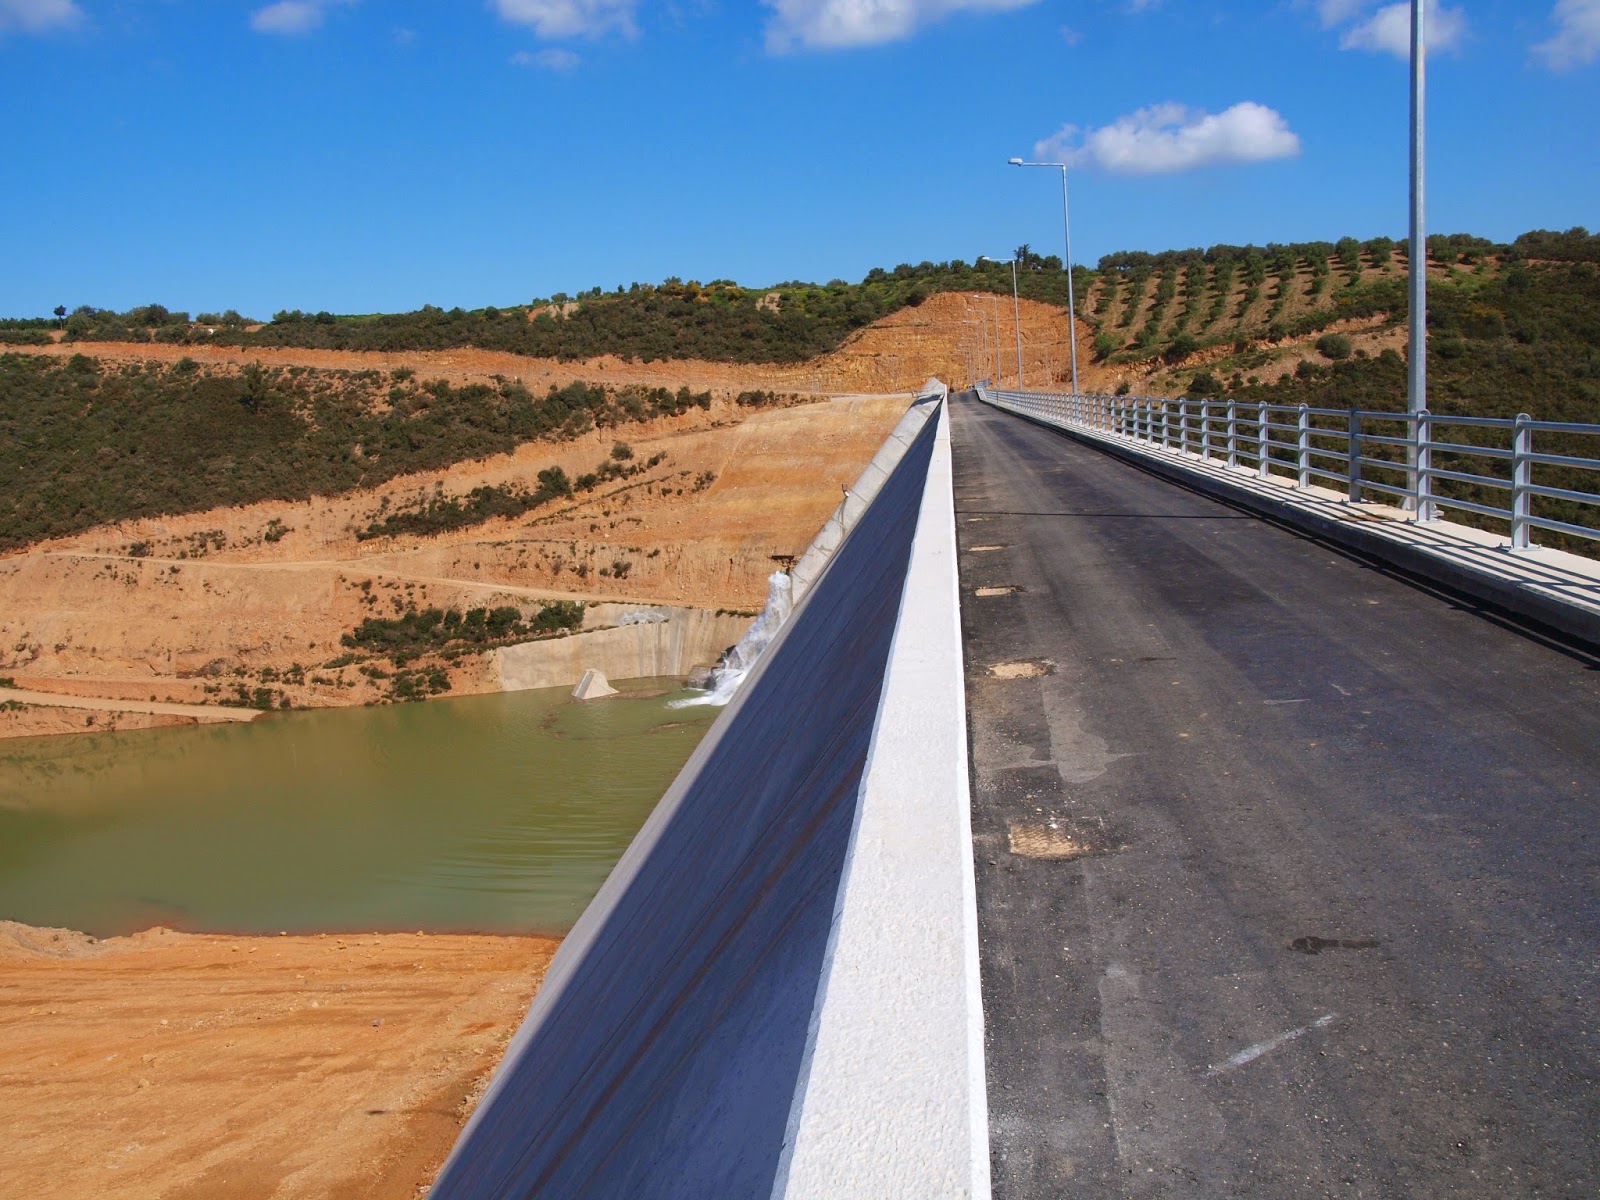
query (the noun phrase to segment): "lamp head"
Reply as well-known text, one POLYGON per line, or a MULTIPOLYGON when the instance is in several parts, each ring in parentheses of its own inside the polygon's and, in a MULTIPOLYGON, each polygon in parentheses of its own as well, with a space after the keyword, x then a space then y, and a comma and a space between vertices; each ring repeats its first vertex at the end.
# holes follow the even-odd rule
POLYGON ((1019 157, 1013 157, 1008 160, 1009 165, 1020 166, 1024 166, 1024 160, 1019 157))

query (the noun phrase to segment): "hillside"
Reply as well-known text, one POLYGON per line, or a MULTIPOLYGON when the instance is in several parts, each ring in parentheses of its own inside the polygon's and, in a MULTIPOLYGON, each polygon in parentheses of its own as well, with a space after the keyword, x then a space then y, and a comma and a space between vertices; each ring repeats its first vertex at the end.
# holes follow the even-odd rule
MULTIPOLYGON (((0 320, 0 343, 47 350, 58 340, 100 353, 111 343, 244 354, 236 363, 288 353, 300 364, 306 353, 502 356, 506 362, 609 365, 622 376, 641 366, 695 364, 755 367, 782 391, 891 390, 915 385, 884 334, 920 331, 922 360, 940 360, 953 381, 994 374, 994 361, 1014 383, 1015 329, 1004 299, 1012 283, 1006 264, 955 260, 875 269, 858 282, 786 283, 767 288, 676 280, 532 300, 526 305, 365 315, 281 312, 262 324, 232 312, 191 317, 154 303, 120 313, 81 306, 62 323, 44 319, 0 320), (851 380, 834 369, 853 353, 872 369, 851 380)), ((1307 363, 1333 362, 1315 344, 1325 334, 1350 340, 1338 357, 1373 358, 1405 348, 1407 247, 1391 238, 1109 254, 1074 271, 1081 377, 1086 388, 1162 395, 1270 386, 1307 363)), ((1429 238, 1430 322, 1442 394, 1485 397, 1541 415, 1567 415, 1594 404, 1590 376, 1600 237, 1580 228, 1561 233, 1534 230, 1505 245, 1462 234, 1429 238), (1534 327, 1542 354, 1565 365, 1529 386, 1524 347, 1534 327)), ((1068 376, 1065 332, 1037 310, 1024 315, 1024 382, 1059 385, 1068 376)), ((1059 259, 1018 247, 1020 295, 1059 314, 1067 293, 1059 259)))
MULTIPOLYGON (((717 649, 735 640, 765 596, 765 580, 778 563, 801 553, 904 410, 904 396, 755 408, 724 400, 633 426, 623 442, 609 428, 543 442, 329 496, 276 500, 119 521, 0 556, 0 674, 24 688, 126 700, 278 707, 335 705, 500 690, 496 648, 615 622, 627 605, 698 608, 717 649), (558 472, 572 489, 525 510, 474 505, 474 497, 529 495, 558 472)), ((0 713, 0 736, 58 730, 60 716, 33 709, 0 713)))
MULTIPOLYGON (((595 622, 572 603, 623 600, 725 610, 757 607, 773 563, 800 551, 921 382, 933 374, 957 384, 988 376, 1015 387, 1017 327, 997 269, 945 263, 877 272, 861 285, 789 286, 753 301, 761 323, 788 305, 790 326, 837 332, 877 305, 894 311, 848 333, 833 351, 801 361, 749 363, 608 353, 568 360, 473 346, 353 350, 294 344, 382 330, 397 343, 442 320, 286 319, 252 332, 241 317, 208 329, 161 309, 155 326, 111 321, 54 332, 35 320, 0 327, 13 346, 0 356, 0 465, 13 485, 0 505, 0 669, 25 685, 128 700, 273 705, 334 704, 498 688, 495 649, 595 622), (899 399, 820 403, 828 395, 899 392, 899 399)), ((1404 402, 1406 291, 1402 248, 1379 241, 1116 255, 1079 272, 1077 346, 1084 390, 1396 409, 1404 402)), ((1568 235, 1526 235, 1510 247, 1444 238, 1430 255, 1430 400, 1435 412, 1600 421, 1600 240, 1578 230, 1568 235)), ((1030 388, 1065 386, 1069 356, 1059 263, 1028 255, 1021 306, 1022 380, 1030 388)), ((516 317, 524 325, 582 322, 585 310, 657 311, 627 295, 556 301, 516 317)), ((726 286, 722 301, 684 286, 660 304, 697 306, 708 328, 748 299, 726 286)), ((0 733, 68 727, 12 710, 0 715, 0 733)), ((506 315, 481 312, 477 327, 494 328, 506 315)))

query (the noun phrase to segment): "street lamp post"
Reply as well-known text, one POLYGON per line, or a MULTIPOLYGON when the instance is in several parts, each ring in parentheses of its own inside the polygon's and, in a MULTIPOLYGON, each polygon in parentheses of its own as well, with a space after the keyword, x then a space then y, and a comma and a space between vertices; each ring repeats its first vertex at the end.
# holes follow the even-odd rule
POLYGON ((1067 167, 1066 163, 1028 162, 1018 157, 1008 159, 1010 165, 1022 167, 1046 167, 1057 168, 1061 171, 1063 203, 1063 214, 1065 241, 1065 261, 1069 314, 1069 343, 1072 393, 1075 398, 1079 393, 1079 381, 1077 360, 1075 302, 1073 291, 1072 260, 1068 195, 1067 167))
MULTIPOLYGON (((1424 0, 1411 0, 1411 41, 1410 222, 1408 258, 1409 308, 1408 412, 1413 415, 1412 434, 1416 435, 1418 414, 1427 409, 1427 354, 1426 287, 1427 253, 1425 219, 1425 80, 1426 52, 1424 0)), ((1415 506, 1419 519, 1432 519, 1432 505, 1423 498, 1431 482, 1424 473, 1432 466, 1426 448, 1420 450, 1415 435, 1407 454, 1410 491, 1407 507, 1415 506)))

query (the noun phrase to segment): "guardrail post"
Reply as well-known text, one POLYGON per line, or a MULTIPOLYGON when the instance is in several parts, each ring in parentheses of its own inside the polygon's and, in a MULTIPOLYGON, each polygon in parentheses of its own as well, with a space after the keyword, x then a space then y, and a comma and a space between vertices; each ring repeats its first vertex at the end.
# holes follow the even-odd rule
POLYGON ((1271 432, 1268 422, 1268 407, 1265 400, 1257 403, 1257 421, 1256 438, 1258 458, 1257 463, 1258 478, 1267 479, 1270 474, 1270 455, 1272 444, 1271 432))
POLYGON ((1431 459, 1431 413, 1425 408, 1414 414, 1414 436, 1416 471, 1415 493, 1416 513, 1418 522, 1431 522, 1438 519, 1432 492, 1431 459))
POLYGON ((1361 504, 1361 411, 1353 407, 1350 411, 1350 432, 1349 443, 1345 448, 1350 451, 1350 457, 1346 465, 1345 476, 1349 483, 1350 504, 1361 504))
POLYGON ((1238 464, 1238 429, 1237 402, 1231 399, 1227 402, 1226 417, 1226 433, 1227 465, 1231 468, 1236 468, 1238 464))
POLYGON ((1208 461, 1210 456, 1211 440, 1211 402, 1207 399, 1202 399, 1200 406, 1200 455, 1203 461, 1208 461))
POLYGON ((1531 549, 1529 518, 1531 514, 1531 463, 1528 457, 1532 452, 1532 417, 1522 412, 1515 419, 1513 441, 1511 543, 1510 549, 1514 551, 1531 549))
POLYGON ((1189 449, 1189 403, 1187 397, 1181 397, 1178 402, 1179 408, 1179 448, 1181 453, 1187 454, 1189 449))
POLYGON ((1298 417, 1297 426, 1298 432, 1297 451, 1298 487, 1305 488, 1310 486, 1311 478, 1311 431, 1308 405, 1303 403, 1298 406, 1298 417))
POLYGON ((1171 410, 1169 401, 1163 401, 1161 411, 1161 448, 1169 451, 1171 442, 1170 429, 1171 410))

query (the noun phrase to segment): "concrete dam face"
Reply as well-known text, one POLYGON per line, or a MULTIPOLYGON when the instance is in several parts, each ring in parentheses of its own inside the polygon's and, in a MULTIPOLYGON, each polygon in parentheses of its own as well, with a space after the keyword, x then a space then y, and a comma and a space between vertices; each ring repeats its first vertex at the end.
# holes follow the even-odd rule
MULTIPOLYGON (((818 1172, 794 1157, 808 1091, 825 1104, 830 1084, 815 1077, 830 964, 839 950, 843 907, 884 700, 931 464, 944 462, 944 511, 948 513, 948 443, 942 403, 935 400, 888 478, 766 651, 566 941, 492 1085, 432 1190, 435 1197, 758 1197, 820 1193, 804 1181, 818 1172)), ((987 1149, 963 1146, 957 1158, 974 1152, 986 1184, 987 1149)), ((964 738, 958 735, 962 795, 965 788, 964 738)))

